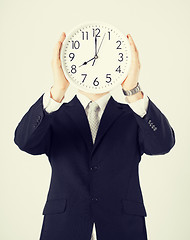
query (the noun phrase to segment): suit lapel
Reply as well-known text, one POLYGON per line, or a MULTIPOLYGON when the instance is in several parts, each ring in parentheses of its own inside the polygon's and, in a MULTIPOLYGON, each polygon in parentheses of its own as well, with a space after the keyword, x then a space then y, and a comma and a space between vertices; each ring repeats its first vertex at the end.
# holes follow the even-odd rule
POLYGON ((65 104, 64 105, 64 110, 69 116, 72 120, 74 124, 74 127, 76 127, 83 139, 87 146, 90 152, 91 150, 92 152, 93 144, 90 128, 86 114, 86 113, 83 106, 80 102, 76 95, 75 95, 73 99, 69 102, 65 104))
POLYGON ((86 113, 82 105, 76 95, 75 95, 73 99, 69 102, 65 104, 64 105, 64 110, 70 117, 73 121, 76 127, 80 133, 90 152, 93 154, 94 152, 104 135, 115 121, 126 111, 122 111, 123 107, 123 105, 114 100, 112 96, 110 97, 102 115, 94 144, 93 144, 91 132, 88 120, 86 114, 86 113))
POLYGON ((93 154, 95 150, 96 150, 102 139, 104 135, 109 129, 112 125, 124 112, 123 110, 122 112, 122 105, 115 101, 112 96, 111 96, 108 102, 101 118, 99 126, 94 144, 93 146, 92 153, 93 154))

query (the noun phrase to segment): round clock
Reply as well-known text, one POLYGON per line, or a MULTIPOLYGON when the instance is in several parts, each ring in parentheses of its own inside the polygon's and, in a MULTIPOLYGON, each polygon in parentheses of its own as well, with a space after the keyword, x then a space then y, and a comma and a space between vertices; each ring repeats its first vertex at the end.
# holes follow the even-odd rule
POLYGON ((130 44, 127 37, 115 27, 109 24, 101 22, 87 22, 77 26, 67 34, 65 39, 62 45, 60 55, 62 67, 65 75, 68 80, 75 88, 91 93, 101 93, 113 90, 115 88, 124 81, 127 76, 131 62, 131 51, 130 44))

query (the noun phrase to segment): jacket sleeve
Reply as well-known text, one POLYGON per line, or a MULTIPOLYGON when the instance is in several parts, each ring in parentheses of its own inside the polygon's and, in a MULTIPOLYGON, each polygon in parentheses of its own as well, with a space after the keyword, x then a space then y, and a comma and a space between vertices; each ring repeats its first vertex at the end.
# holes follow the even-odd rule
POLYGON ((15 143, 21 150, 33 155, 45 154, 48 155, 51 143, 51 133, 52 135, 51 126, 51 120, 52 116, 51 113, 46 112, 43 106, 43 94, 29 109, 25 115, 22 118, 15 130, 14 135, 14 141, 15 143))
POLYGON ((149 98, 149 102, 147 111, 146 115, 142 118, 134 112, 135 116, 135 117, 139 126, 139 134, 138 136, 141 154, 141 155, 144 153, 148 155, 160 155, 168 153, 172 148, 175 144, 175 134, 173 129, 170 125, 169 122, 165 116, 156 106, 149 98))

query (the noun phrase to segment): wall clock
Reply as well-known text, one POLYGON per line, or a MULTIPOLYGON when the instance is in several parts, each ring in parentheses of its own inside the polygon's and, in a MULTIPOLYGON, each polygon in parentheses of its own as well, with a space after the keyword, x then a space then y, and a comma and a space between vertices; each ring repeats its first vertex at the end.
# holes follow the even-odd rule
POLYGON ((129 40, 122 32, 112 25, 102 22, 85 22, 77 26, 68 33, 66 33, 66 37, 62 45, 60 53, 61 62, 64 73, 69 82, 76 88, 91 93, 101 93, 113 90, 115 88, 124 81, 127 76, 131 62, 131 50, 129 40))

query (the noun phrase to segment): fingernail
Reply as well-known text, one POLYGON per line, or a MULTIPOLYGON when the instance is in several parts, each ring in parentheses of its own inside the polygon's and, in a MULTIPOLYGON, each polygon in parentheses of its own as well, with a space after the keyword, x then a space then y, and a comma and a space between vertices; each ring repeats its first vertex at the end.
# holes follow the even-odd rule
POLYGON ((129 38, 129 35, 127 35, 127 38, 129 38))

